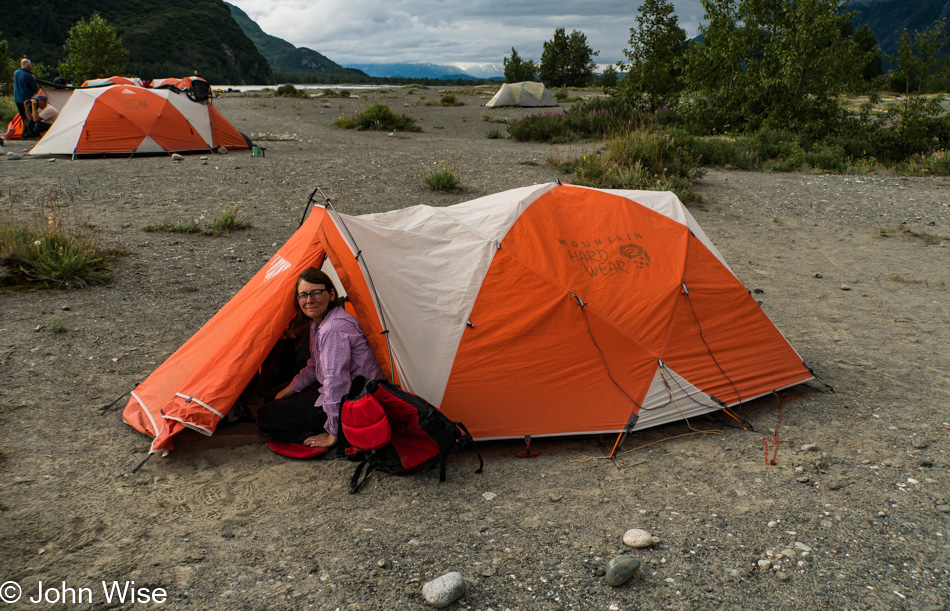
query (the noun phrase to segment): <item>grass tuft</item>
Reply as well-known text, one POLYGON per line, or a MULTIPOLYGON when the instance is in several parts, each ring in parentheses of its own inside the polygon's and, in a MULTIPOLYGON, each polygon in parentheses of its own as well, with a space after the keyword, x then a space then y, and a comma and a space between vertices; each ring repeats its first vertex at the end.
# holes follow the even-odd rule
POLYGON ((111 262, 122 254, 119 250, 103 248, 92 234, 70 224, 59 201, 60 192, 52 191, 38 201, 39 209, 29 221, 23 221, 16 218, 12 206, 0 211, 0 285, 76 288, 107 283, 111 276, 111 262))
POLYGON ((153 232, 195 234, 215 236, 237 231, 247 230, 253 227, 253 223, 240 210, 236 203, 233 207, 223 207, 218 217, 214 220, 209 228, 204 228, 199 224, 198 219, 193 218, 183 223, 166 222, 144 227, 142 231, 153 232))
POLYGON ((460 182, 455 173, 455 169, 443 160, 435 163, 433 168, 423 178, 424 182, 429 189, 433 191, 450 192, 456 192, 461 190, 460 182))
POLYGON ((486 139, 505 139, 498 129, 493 129, 486 133, 486 139))

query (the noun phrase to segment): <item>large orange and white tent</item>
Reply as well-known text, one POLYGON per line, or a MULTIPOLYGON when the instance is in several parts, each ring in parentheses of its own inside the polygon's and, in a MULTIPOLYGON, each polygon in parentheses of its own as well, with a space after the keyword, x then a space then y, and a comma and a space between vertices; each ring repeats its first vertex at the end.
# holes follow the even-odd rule
POLYGON ((673 193, 600 190, 552 183, 515 189, 445 208, 420 206, 392 212, 352 217, 318 207, 276 255, 200 330, 136 389, 123 414, 126 422, 154 438, 152 453, 171 449, 173 436, 186 427, 211 435, 294 316, 293 289, 297 275, 308 266, 323 266, 336 274, 384 371, 405 387, 439 406, 451 419, 463 421, 476 439, 633 431, 738 404, 811 379, 813 374, 733 273, 686 208, 673 193))
POLYGON ((53 125, 31 151, 30 155, 121 155, 208 151, 222 146, 229 150, 250 150, 250 145, 243 135, 211 104, 194 102, 185 94, 166 89, 155 90, 129 85, 114 85, 87 89, 81 88, 73 89, 53 125))

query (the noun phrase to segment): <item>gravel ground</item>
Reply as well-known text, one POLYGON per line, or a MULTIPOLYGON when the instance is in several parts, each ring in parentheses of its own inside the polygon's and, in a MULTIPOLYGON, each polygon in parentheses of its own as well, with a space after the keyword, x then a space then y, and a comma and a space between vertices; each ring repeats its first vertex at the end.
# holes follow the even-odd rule
MULTIPOLYGON (((433 471, 406 478, 373 476, 358 496, 345 493, 352 464, 338 461, 292 462, 269 453, 250 427, 225 427, 211 440, 183 435, 174 453, 128 475, 148 450, 149 440, 120 421, 121 404, 102 415, 102 407, 148 375, 239 290, 296 228, 310 192, 319 185, 343 213, 360 214, 420 204, 447 205, 518 186, 569 178, 545 162, 591 150, 596 144, 553 146, 484 138, 496 119, 530 111, 483 109, 487 96, 460 95, 464 107, 420 106, 440 96, 435 88, 367 93, 330 100, 221 97, 216 105, 236 126, 268 148, 264 159, 241 153, 200 157, 91 160, 0 160, 0 204, 26 219, 54 197, 75 221, 94 227, 102 243, 125 249, 111 284, 78 291, 0 291, 0 582, 15 581, 33 598, 39 586, 89 588, 92 601, 75 608, 128 607, 106 598, 101 581, 167 591, 167 609, 423 609, 422 584, 453 570, 465 576, 467 593, 450 608, 465 609, 934 609, 950 609, 950 435, 948 358, 950 301, 950 186, 947 179, 710 171, 697 187, 704 199, 691 210, 741 280, 758 294, 773 321, 836 394, 814 382, 791 390, 781 412, 773 399, 753 401, 738 412, 761 430, 781 429, 776 465, 767 464, 762 435, 738 429, 721 414, 644 431, 627 439, 622 457, 602 461, 614 439, 578 438, 536 440, 537 458, 519 460, 520 442, 481 443, 486 472, 476 475, 474 457, 464 452, 450 460, 448 481, 440 485, 433 471), (422 133, 351 132, 332 127, 331 119, 377 102, 418 118, 422 133), (252 230, 216 237, 145 232, 145 225, 196 218, 204 225, 234 203, 255 223, 252 230), (424 189, 421 176, 440 160, 456 167, 464 192, 435 195, 424 189), (641 560, 641 571, 622 587, 609 586, 604 576, 610 558, 626 554, 641 560), (625 548, 620 539, 629 528, 645 528, 660 541, 647 549, 625 548)), ((63 608, 64 604, 21 602, 9 608, 63 608)), ((24 143, 10 143, 5 150, 26 152, 24 143)))

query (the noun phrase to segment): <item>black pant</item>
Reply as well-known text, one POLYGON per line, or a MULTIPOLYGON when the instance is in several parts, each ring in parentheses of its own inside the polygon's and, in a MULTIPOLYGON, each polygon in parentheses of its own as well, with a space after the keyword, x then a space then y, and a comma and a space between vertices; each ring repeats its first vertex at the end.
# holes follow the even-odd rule
POLYGON ((293 443, 302 443, 306 438, 325 432, 324 428, 327 418, 325 412, 314 404, 319 396, 319 389, 317 384, 286 398, 275 400, 262 406, 257 414, 257 425, 262 432, 276 440, 293 443))

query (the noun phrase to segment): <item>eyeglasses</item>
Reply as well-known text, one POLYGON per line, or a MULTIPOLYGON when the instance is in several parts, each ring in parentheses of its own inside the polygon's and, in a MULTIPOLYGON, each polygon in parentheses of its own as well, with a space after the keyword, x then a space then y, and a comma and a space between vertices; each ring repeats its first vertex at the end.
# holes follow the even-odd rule
POLYGON ((309 292, 302 292, 297 294, 296 297, 299 302, 303 303, 307 302, 311 298, 314 300, 318 300, 327 289, 316 289, 309 292))

